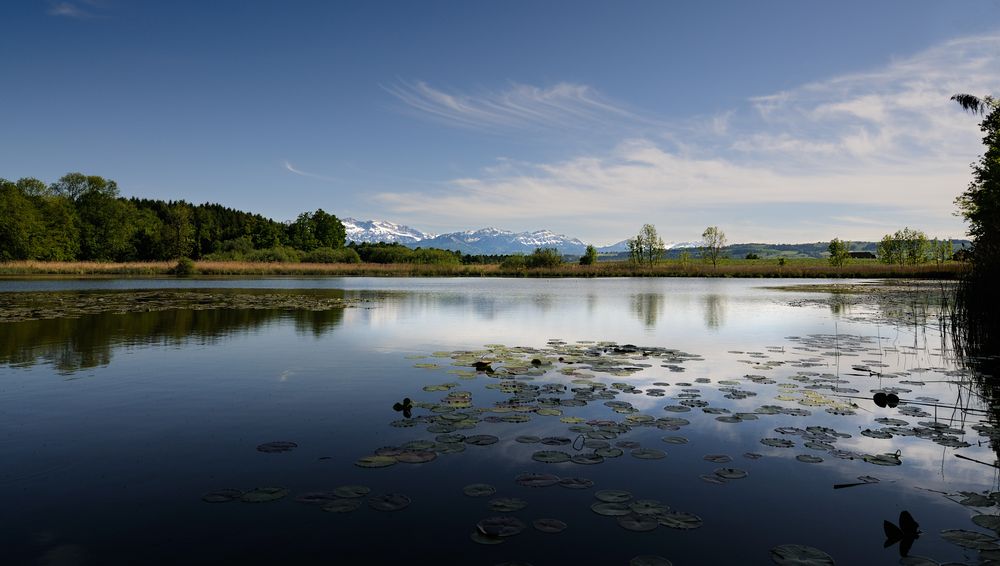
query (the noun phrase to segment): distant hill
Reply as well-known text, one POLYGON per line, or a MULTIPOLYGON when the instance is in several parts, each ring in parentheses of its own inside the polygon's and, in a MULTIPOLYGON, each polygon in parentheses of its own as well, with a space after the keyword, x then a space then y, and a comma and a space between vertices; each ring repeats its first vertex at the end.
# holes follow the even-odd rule
MULTIPOLYGON (((545 230, 515 232, 493 228, 487 228, 434 235, 403 225, 381 220, 359 220, 346 217, 343 221, 346 231, 347 241, 360 243, 395 242, 411 247, 434 248, 459 251, 464 254, 481 255, 504 255, 520 253, 529 254, 537 248, 555 248, 564 255, 578 256, 583 254, 587 244, 579 239, 545 230)), ((828 242, 798 244, 740 243, 727 246, 725 250, 728 257, 741 259, 752 252, 762 258, 826 258, 828 242)), ((666 242, 666 258, 676 258, 685 251, 697 256, 701 242, 666 242)), ((627 240, 614 244, 596 248, 603 259, 628 258, 627 240)), ((850 251, 876 251, 877 242, 850 242, 850 251)), ((956 250, 969 245, 969 240, 952 240, 956 250)))

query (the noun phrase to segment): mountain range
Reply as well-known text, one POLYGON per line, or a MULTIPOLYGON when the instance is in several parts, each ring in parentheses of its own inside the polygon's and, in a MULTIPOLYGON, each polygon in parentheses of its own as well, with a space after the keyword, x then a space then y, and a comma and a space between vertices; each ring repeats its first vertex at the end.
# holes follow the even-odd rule
MULTIPOLYGON (((537 248, 554 248, 567 255, 582 255, 588 245, 581 240, 547 230, 516 232, 492 228, 438 234, 428 233, 408 226, 381 220, 359 220, 345 217, 342 221, 345 227, 347 241, 360 243, 395 242, 411 247, 435 248, 460 251, 464 254, 502 255, 520 253, 531 253, 537 248)), ((626 240, 612 245, 597 248, 599 253, 627 252, 626 240)), ((666 243, 667 249, 697 247, 701 242, 666 243)))

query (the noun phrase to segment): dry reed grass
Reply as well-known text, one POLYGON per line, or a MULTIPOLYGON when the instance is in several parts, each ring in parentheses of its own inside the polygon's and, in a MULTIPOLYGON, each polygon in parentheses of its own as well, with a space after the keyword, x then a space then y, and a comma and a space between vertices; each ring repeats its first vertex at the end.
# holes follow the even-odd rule
MULTIPOLYGON (((499 265, 370 264, 264 263, 229 261, 195 261, 196 273, 201 276, 315 276, 339 277, 360 276, 389 277, 697 277, 824 278, 897 278, 956 279, 968 271, 967 265, 956 262, 900 266, 868 261, 852 262, 840 268, 830 266, 825 260, 789 260, 783 266, 772 260, 729 260, 716 267, 699 262, 664 261, 651 268, 635 266, 627 262, 604 262, 588 266, 566 264, 551 268, 521 269, 504 269, 499 265)), ((168 276, 176 262, 125 262, 121 263, 16 261, 0 264, 0 276, 168 276)))

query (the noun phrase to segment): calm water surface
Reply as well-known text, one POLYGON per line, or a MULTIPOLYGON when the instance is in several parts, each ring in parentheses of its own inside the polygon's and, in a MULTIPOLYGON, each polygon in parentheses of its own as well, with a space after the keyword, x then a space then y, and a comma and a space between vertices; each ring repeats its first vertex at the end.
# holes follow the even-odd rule
POLYGON ((626 564, 637 555, 659 555, 679 564, 769 564, 772 546, 800 543, 824 550, 840 564, 897 564, 900 545, 884 548, 883 522, 909 510, 923 531, 909 553, 937 560, 977 563, 981 554, 942 539, 943 528, 994 534, 969 520, 974 514, 998 512, 989 500, 970 507, 961 492, 991 493, 997 490, 997 469, 965 458, 992 463, 997 455, 977 426, 987 408, 955 361, 932 306, 876 303, 845 306, 823 294, 769 290, 774 281, 681 279, 513 280, 507 279, 341 279, 0 281, 0 292, 173 287, 321 289, 360 303, 334 311, 220 310, 146 312, 0 324, 0 520, 5 564, 250 563, 626 564), (598 490, 616 489, 700 517, 702 526, 684 531, 663 526, 636 533, 591 510, 598 490), (375 511, 364 498, 359 509, 341 514, 295 500, 304 493, 331 491, 342 485, 366 485, 374 495, 400 493, 412 500, 402 511, 375 511), (477 522, 502 514, 523 520, 525 531, 491 545, 472 541, 477 522), (227 488, 247 492, 259 487, 284 487, 290 494, 276 501, 206 503, 202 495, 227 488), (524 471, 592 480, 590 488, 524 487, 514 481, 524 471), (355 465, 364 456, 401 453, 434 460, 372 469, 355 465), (603 446, 601 463, 544 463, 532 458, 539 451, 560 451, 580 462, 603 446), (495 435, 493 445, 442 442, 441 435, 495 435), (513 512, 491 510, 490 501, 498 497, 521 498, 528 506, 513 512), (537 518, 556 518, 569 525, 562 533, 544 533, 531 526, 537 518), (878 407, 871 396, 882 389, 903 399, 897 408, 878 407), (462 487, 476 482, 493 485, 495 496, 467 497, 462 487), (277 440, 297 443, 291 451, 267 454, 256 447, 277 440), (517 442, 518 436, 566 437, 568 445, 517 442), (862 458, 897 453, 901 465, 877 465, 862 458), (635 446, 664 451, 661 459, 636 458, 635 446), (392 407, 406 396, 415 403, 409 419, 392 407), (493 373, 475 372, 473 359, 491 359, 493 373), (733 467, 746 478, 725 480, 715 471, 733 467), (841 489, 864 475, 880 481, 841 489), (767 438, 792 442, 788 448, 764 445, 767 438), (640 346, 616 350, 601 341, 640 346), (685 444, 666 443, 663 437, 683 437, 685 444), (731 457, 728 463, 705 460, 705 456, 731 457))

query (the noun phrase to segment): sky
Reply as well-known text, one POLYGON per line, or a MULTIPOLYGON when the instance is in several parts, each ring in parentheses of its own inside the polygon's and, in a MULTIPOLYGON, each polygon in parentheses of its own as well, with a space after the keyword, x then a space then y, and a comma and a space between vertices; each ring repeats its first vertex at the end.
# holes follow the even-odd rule
POLYGON ((791 0, 675 2, 665 1, 286 1, 6 0, 0 8, 0 178, 34 177, 49 182, 74 171, 115 179, 124 196, 219 203, 284 221, 318 208, 345 218, 388 220, 435 233, 493 227, 516 231, 548 229, 603 246, 631 237, 647 222, 667 241, 696 241, 710 224, 721 228, 732 242, 870 241, 909 225, 935 237, 962 237, 967 229, 953 202, 971 180, 970 165, 983 153, 977 119, 948 99, 953 93, 1000 94, 1000 0, 949 2, 915 0, 818 2, 791 0))

